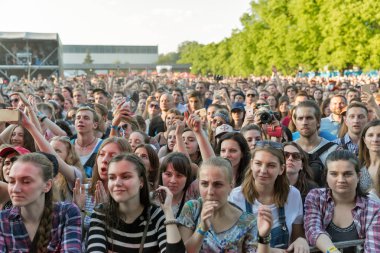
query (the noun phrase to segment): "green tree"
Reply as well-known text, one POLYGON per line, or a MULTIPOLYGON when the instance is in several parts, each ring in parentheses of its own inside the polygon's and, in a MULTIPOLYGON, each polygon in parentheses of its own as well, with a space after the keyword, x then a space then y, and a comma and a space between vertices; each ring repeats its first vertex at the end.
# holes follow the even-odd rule
POLYGON ((170 52, 166 54, 160 54, 158 59, 157 64, 162 64, 160 65, 167 64, 174 64, 178 61, 179 57, 179 54, 176 52, 170 52))

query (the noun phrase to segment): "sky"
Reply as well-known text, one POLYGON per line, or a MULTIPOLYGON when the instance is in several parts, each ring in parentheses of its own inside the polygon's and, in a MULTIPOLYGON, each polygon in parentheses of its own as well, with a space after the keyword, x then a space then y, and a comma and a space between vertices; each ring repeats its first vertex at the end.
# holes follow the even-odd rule
POLYGON ((231 35, 232 29, 241 29, 240 17, 250 9, 250 1, 246 0, 193 0, 189 1, 179 0, 142 0, 138 1, 124 0, 9 0, 1 2, 0 31, 5 32, 38 32, 59 33, 62 44, 91 45, 158 45, 159 53, 166 53, 177 50, 179 43, 186 41, 196 41, 203 44, 218 42, 231 35))

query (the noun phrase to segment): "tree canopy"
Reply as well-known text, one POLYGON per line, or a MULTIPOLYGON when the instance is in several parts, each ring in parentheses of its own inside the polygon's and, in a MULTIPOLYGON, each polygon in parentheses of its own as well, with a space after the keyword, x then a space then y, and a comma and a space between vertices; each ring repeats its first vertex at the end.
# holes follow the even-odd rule
POLYGON ((241 18, 243 29, 232 32, 231 36, 217 43, 203 45, 196 42, 185 42, 180 45, 178 50, 179 58, 178 63, 192 63, 192 73, 208 73, 241 76, 268 74, 271 70, 271 66, 275 65, 284 73, 294 73, 300 66, 305 70, 321 70, 327 66, 331 69, 337 69, 342 70, 356 65, 365 70, 380 67, 380 12, 380 0, 365 0, 361 1, 347 0, 332 0, 328 1, 316 0, 259 0, 251 2, 251 9, 249 13, 244 13, 241 18))

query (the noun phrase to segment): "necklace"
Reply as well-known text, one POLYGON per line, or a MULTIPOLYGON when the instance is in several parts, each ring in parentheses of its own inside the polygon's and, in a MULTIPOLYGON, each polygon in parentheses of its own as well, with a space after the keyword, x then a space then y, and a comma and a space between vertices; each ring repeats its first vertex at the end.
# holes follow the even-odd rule
POLYGON ((75 143, 81 148, 79 149, 85 150, 86 149, 94 143, 97 139, 98 138, 94 137, 93 141, 87 145, 85 146, 80 145, 78 141, 78 140, 77 138, 75 143))

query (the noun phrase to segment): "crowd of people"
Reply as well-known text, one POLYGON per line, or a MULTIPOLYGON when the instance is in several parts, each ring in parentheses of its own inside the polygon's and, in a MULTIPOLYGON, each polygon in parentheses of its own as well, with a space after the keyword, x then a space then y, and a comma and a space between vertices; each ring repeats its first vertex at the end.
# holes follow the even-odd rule
MULTIPOLYGON (((309 252, 313 246, 323 252, 340 252, 335 243, 362 239, 364 252, 380 252, 380 105, 379 79, 363 76, 325 78, 321 77, 306 78, 280 76, 274 67, 271 77, 262 77, 214 79, 202 76, 192 80, 170 75, 120 78, 110 77, 76 78, 69 80, 44 80, 27 84, 22 80, 1 86, 0 109, 18 111, 18 120, 7 118, 6 112, 0 123, 0 156, 2 168, 0 172, 0 252, 270 252, 309 252)), ((349 247, 343 252, 355 252, 355 247, 349 247)))

